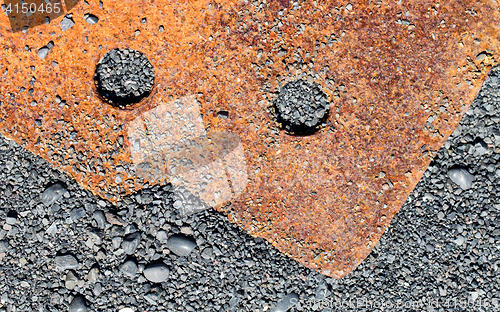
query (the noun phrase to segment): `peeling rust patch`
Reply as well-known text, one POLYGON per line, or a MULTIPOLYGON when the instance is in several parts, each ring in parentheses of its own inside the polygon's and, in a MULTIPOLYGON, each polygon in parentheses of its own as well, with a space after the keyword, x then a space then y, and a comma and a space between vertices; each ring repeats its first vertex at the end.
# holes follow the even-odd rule
POLYGON ((6 15, 0 13, 0 128, 2 133, 66 172, 88 190, 113 202, 151 183, 168 183, 172 177, 167 173, 150 181, 133 160, 128 134, 132 123, 161 104, 195 96, 208 133, 230 133, 239 135, 243 149, 248 179, 245 190, 227 206, 220 204, 216 207, 252 235, 264 238, 284 253, 308 267, 335 278, 341 278, 351 271, 367 256, 417 183, 436 152, 449 136, 476 95, 489 70, 498 60, 500 15, 498 1, 407 1, 401 5, 379 1, 256 1, 249 3, 234 0, 158 1, 106 1, 101 9, 97 1, 90 1, 89 5, 76 5, 72 11, 75 26, 61 32, 60 18, 23 32, 13 32, 6 15), (127 48, 140 51, 148 57, 155 70, 155 86, 149 97, 127 109, 119 110, 101 101, 93 87, 93 76, 96 64, 106 52, 116 48, 127 48), (326 127, 311 136, 288 136, 275 122, 270 108, 280 86, 297 79, 303 79, 320 84, 332 104, 326 127), (100 18, 97 24, 85 22, 84 16, 90 13, 100 18), (36 51, 49 45, 43 58, 36 51), (220 111, 228 112, 228 118, 217 118, 220 111))

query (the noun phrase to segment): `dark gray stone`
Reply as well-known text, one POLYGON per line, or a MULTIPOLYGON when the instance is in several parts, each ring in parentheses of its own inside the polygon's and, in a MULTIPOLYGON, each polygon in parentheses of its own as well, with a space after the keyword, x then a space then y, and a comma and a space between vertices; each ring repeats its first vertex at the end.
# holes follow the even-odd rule
POLYGON ((99 277, 99 270, 96 266, 92 267, 87 276, 89 282, 92 283, 96 283, 98 281, 99 277))
POLYGON ((485 155, 488 151, 488 145, 483 141, 479 141, 479 142, 475 144, 474 149, 475 147, 475 154, 480 156, 485 155))
POLYGON ((54 223, 56 222, 52 223, 46 231, 47 234, 54 235, 56 234, 58 229, 56 223, 54 223))
POLYGON ((195 240, 191 237, 183 235, 177 234, 173 234, 175 235, 170 236, 167 242, 167 245, 170 250, 174 253, 179 256, 187 256, 197 245, 195 240))
POLYGON ((55 265, 58 269, 63 270, 76 269, 78 266, 78 261, 74 256, 70 254, 65 255, 56 256, 55 259, 55 265))
POLYGON ((83 296, 77 295, 78 296, 74 297, 69 307, 69 312, 86 312, 89 310, 88 309, 85 298, 83 296))
POLYGON ((127 260, 120 268, 120 272, 125 276, 130 277, 134 277, 137 273, 138 267, 136 263, 132 260, 127 260))
POLYGON ((17 220, 17 216, 18 216, 16 211, 10 211, 7 213, 6 222, 7 224, 12 225, 16 224, 17 220))
POLYGON ((124 251, 127 255, 132 255, 138 247, 140 243, 141 239, 141 233, 132 233, 134 234, 130 234, 125 237, 122 243, 122 247, 124 251))
POLYGON ((66 275, 65 283, 65 287, 69 290, 73 290, 76 286, 78 282, 78 278, 77 277, 73 271, 69 271, 66 275))
POLYGON ((168 237, 167 232, 162 230, 160 231, 158 231, 156 235, 156 239, 161 243, 165 243, 167 241, 168 237))
POLYGON ((461 235, 459 235, 455 240, 454 242, 458 245, 461 246, 466 240, 466 238, 461 235))
POLYGON ((204 248, 201 254, 201 257, 207 260, 213 259, 214 257, 214 253, 212 248, 210 247, 204 248))
POLYGON ((78 220, 82 218, 86 215, 85 209, 83 208, 76 208, 72 210, 70 214, 70 217, 73 222, 78 220))
POLYGON ((156 283, 160 283, 166 281, 169 275, 169 269, 166 265, 162 263, 157 263, 159 264, 155 264, 149 265, 145 268, 143 273, 144 273, 145 278, 150 281, 156 283))
POLYGON ((122 238, 117 236, 118 237, 113 237, 112 240, 112 246, 115 250, 119 248, 120 247, 123 240, 122 238))
POLYGON ((41 199, 42 203, 46 206, 50 206, 62 197, 66 191, 66 187, 63 183, 59 182, 57 182, 46 189, 41 195, 41 199))
POLYGON ((100 210, 94 211, 92 218, 96 221, 98 229, 104 229, 106 223, 106 219, 103 211, 100 210))
POLYGON ((102 286, 100 283, 96 283, 94 286, 93 291, 94 296, 98 297, 102 292, 103 291, 102 286))

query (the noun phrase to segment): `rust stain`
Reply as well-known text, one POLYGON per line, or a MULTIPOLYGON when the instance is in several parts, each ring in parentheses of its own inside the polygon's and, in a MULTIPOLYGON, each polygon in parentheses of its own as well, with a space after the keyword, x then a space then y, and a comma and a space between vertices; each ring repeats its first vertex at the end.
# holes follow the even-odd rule
MULTIPOLYGON (((8 17, 0 13, 0 132, 65 171, 87 189, 113 202, 151 182, 139 175, 131 157, 127 135, 130 122, 162 103, 188 96, 196 95, 206 129, 240 135, 248 173, 248 183, 245 190, 227 206, 215 207, 252 235, 264 238, 284 253, 308 267, 335 278, 341 278, 351 271, 367 256, 417 183, 436 152, 449 136, 476 95, 489 70, 498 59, 500 15, 498 1, 433 1, 413 0, 400 4, 371 1, 254 1, 220 0, 172 1, 162 0, 144 1, 103 1, 102 9, 97 1, 89 1, 89 5, 76 5, 72 12, 76 24, 64 33, 59 26, 62 17, 23 32, 13 32, 8 17), (117 109, 101 101, 93 88, 93 77, 96 64, 106 52, 115 48, 129 48, 141 51, 148 57, 155 70, 155 87, 150 97, 126 110, 117 109), (269 106, 282 84, 296 79, 312 80, 320 84, 332 103, 327 127, 310 136, 289 136, 279 129, 269 106), (54 45, 43 60, 37 56, 37 51, 52 41, 54 45), (100 21, 92 26, 84 20, 84 14, 97 15, 100 21), (216 118, 218 111, 229 111, 228 119, 216 118)), ((153 183, 167 183, 170 177, 166 177, 153 183)))

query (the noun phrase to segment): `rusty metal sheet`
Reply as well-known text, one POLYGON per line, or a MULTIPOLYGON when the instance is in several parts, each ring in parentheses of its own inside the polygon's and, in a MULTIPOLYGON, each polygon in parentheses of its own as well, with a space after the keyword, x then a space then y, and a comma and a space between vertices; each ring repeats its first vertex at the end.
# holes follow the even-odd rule
POLYGON ((5 13, 0 14, 0 132, 65 171, 85 188, 113 202, 145 186, 170 182, 182 184, 207 203, 228 214, 230 219, 252 235, 264 238, 284 253, 308 267, 335 278, 341 278, 351 271, 367 256, 417 183, 437 150, 451 133, 477 93, 488 71, 498 58, 500 14, 498 1, 390 1, 254 1, 220 0, 170 1, 101 1, 77 3, 71 11, 75 26, 61 31, 62 16, 53 18, 50 22, 16 32, 5 13), (109 105, 98 96, 93 79, 96 66, 105 53, 117 47, 142 51, 155 70, 155 85, 150 95, 139 103, 121 110, 109 105), (273 113, 272 102, 284 84, 299 79, 318 83, 332 102, 326 127, 308 136, 291 135, 281 129, 273 113), (187 156, 189 165, 179 167, 170 160, 187 156), (167 120, 179 120, 180 134, 167 120), (169 131, 176 140, 160 135, 169 131), (216 174, 198 179, 207 171, 216 174), (99 19, 88 22, 89 13, 99 19))

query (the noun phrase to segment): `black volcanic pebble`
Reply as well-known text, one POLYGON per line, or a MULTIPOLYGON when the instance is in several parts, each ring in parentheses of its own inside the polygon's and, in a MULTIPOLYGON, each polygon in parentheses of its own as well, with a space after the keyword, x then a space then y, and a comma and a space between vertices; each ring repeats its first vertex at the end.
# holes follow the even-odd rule
POLYGON ((100 95, 105 98, 112 104, 122 108, 128 105, 139 102, 143 98, 149 95, 154 83, 154 71, 152 65, 143 53, 129 49, 114 49, 105 54, 98 64, 96 70, 94 77, 97 89, 100 95))
POLYGON ((305 134, 309 134, 320 128, 326 122, 330 105, 329 104, 327 95, 322 91, 320 85, 314 82, 311 84, 303 80, 299 79, 286 84, 281 88, 280 92, 273 102, 277 115, 277 121, 283 126, 281 127, 291 133, 300 135, 305 134))

